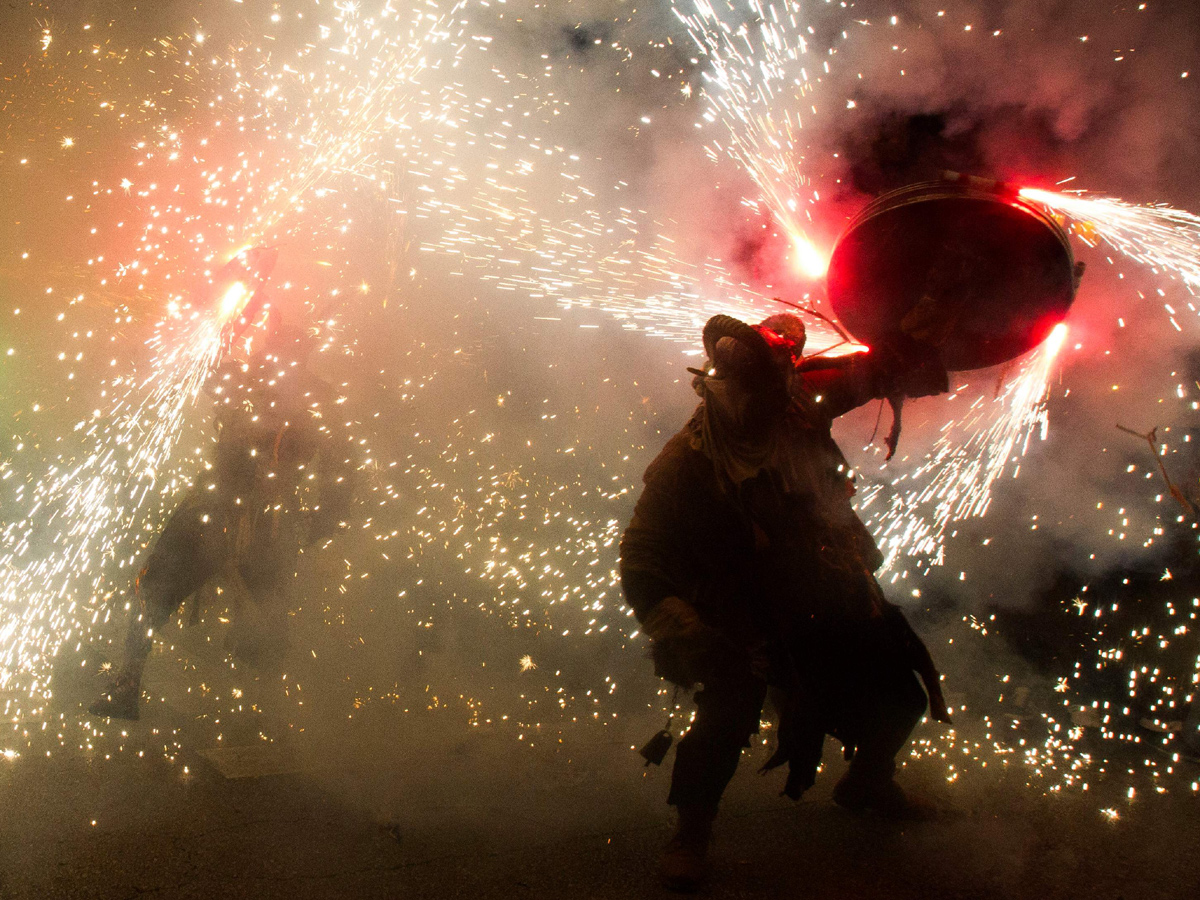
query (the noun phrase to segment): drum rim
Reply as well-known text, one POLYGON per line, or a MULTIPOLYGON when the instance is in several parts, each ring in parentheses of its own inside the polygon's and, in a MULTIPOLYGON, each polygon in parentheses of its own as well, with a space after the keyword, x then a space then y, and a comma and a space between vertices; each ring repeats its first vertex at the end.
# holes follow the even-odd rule
POLYGON ((938 180, 913 183, 880 194, 853 216, 835 243, 831 255, 832 260, 847 237, 866 221, 885 211, 897 210, 915 204, 940 200, 965 200, 1007 205, 1029 215, 1047 228, 1058 240, 1067 254, 1068 263, 1073 266, 1074 256, 1068 232, 1055 218, 1039 205, 1026 200, 1014 191, 990 190, 968 183, 954 181, 938 180))

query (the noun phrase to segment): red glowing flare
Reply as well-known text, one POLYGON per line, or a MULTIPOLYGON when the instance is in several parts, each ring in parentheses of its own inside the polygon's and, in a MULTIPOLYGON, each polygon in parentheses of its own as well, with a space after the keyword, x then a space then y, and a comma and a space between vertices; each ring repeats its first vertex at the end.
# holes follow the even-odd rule
POLYGON ((795 255, 796 262, 801 272, 810 279, 817 279, 823 277, 827 272, 829 261, 805 235, 798 233, 793 233, 790 235, 795 255))
POLYGON ((239 280, 230 285, 221 297, 218 308, 220 320, 223 324, 231 321, 241 314, 245 308, 252 294, 245 283, 239 280))
POLYGON ((1052 329, 1046 340, 1046 348, 1050 358, 1056 357, 1064 345, 1068 334, 1068 328, 1065 322, 1058 322, 1052 329))

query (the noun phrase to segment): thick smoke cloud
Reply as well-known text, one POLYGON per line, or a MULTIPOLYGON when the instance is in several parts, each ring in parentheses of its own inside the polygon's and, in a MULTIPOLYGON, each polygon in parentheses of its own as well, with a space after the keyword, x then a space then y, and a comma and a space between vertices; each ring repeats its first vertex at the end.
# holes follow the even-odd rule
POLYGON ((1132 4, 1116 8, 1087 3, 971 3, 948 6, 925 3, 858 4, 856 18, 867 20, 839 50, 834 79, 847 97, 855 100, 859 117, 826 145, 847 148, 852 177, 873 190, 929 174, 941 164, 973 164, 997 177, 1046 183, 1074 175, 1086 178, 1089 187, 1139 200, 1169 198, 1186 208, 1197 194, 1188 173, 1194 169, 1196 109, 1193 68, 1198 60, 1193 40, 1198 12, 1188 4, 1132 4))
MULTIPOLYGON (((591 574, 615 565, 616 546, 598 541, 627 521, 643 469, 695 403, 679 347, 618 328, 599 311, 560 310, 551 299, 497 291, 458 258, 420 250, 442 225, 437 218, 395 224, 393 208, 421 196, 414 187, 384 198, 345 181, 328 203, 349 203, 356 226, 349 237, 294 237, 283 263, 321 292, 369 281, 368 313, 347 315, 352 354, 327 364, 330 377, 349 386, 347 414, 368 435, 382 467, 367 473, 364 514, 415 534, 388 546, 364 529, 300 568, 306 594, 293 622, 292 680, 305 688, 281 701, 279 685, 259 685, 257 698, 279 718, 262 726, 273 736, 303 724, 315 746, 334 747, 343 761, 420 755, 397 747, 460 741, 464 721, 549 743, 602 713, 606 739, 625 748, 660 727, 658 687, 611 585, 600 610, 591 574), (577 594, 553 608, 539 592, 480 575, 487 563, 512 563, 488 549, 490 539, 534 541, 577 594), (470 553, 451 538, 461 521, 486 523, 470 553), (396 492, 386 511, 374 507, 383 486, 396 492), (511 474, 494 496, 476 489, 511 474), (443 533, 428 523, 460 516, 443 533), (517 669, 526 654, 538 668, 517 669), (544 512, 553 522, 534 534, 544 512)), ((798 153, 823 202, 813 205, 814 233, 826 247, 870 195, 950 168, 1045 185, 1074 175, 1080 187, 1197 210, 1197 11, 1189 4, 1030 3, 1006 3, 920 3, 808 3, 814 71, 828 58, 798 153)), ((1160 521, 1169 533, 1176 515, 1145 444, 1115 428, 1170 428, 1171 450, 1181 451, 1197 393, 1190 311, 1173 330, 1161 303, 1187 311, 1186 292, 1102 251, 1082 253, 1091 267, 1071 319, 1072 335, 1052 391, 1049 440, 1034 442, 1016 480, 1003 480, 987 518, 962 524, 948 546, 947 566, 886 585, 894 599, 944 618, 950 637, 964 613, 1035 606, 1040 592, 1063 582, 1078 584, 1122 568, 1172 565, 1170 549, 1141 545, 1160 521)), ((703 62, 666 2, 525 0, 472 8, 477 30, 493 39, 456 73, 464 93, 499 101, 515 84, 541 104, 530 126, 516 119, 508 153, 538 162, 571 154, 606 215, 634 209, 646 232, 669 235, 681 259, 722 258, 737 278, 783 296, 821 295, 821 286, 789 272, 775 224, 741 205, 754 186, 730 161, 703 152, 720 130, 700 121, 703 62)), ((200 632, 183 632, 152 671, 178 708, 199 717, 213 713, 192 692, 195 670, 218 691, 247 687, 242 671, 215 677, 227 622, 214 622, 220 600, 200 632)), ((842 423, 838 437, 868 478, 892 476, 923 458, 945 420, 967 401, 928 399, 910 406, 898 461, 882 473, 879 447, 866 447, 878 411, 872 407, 842 423)), ((215 47, 258 33, 271 4, 248 4, 234 16, 223 2, 197 12, 215 47)), ((142 32, 188 32, 190 4, 176 4, 140 18, 98 4, 136 46, 142 32)), ((560 202, 562 179, 551 161, 526 188, 531 205, 549 220, 568 220, 579 211, 560 202)), ((72 658, 63 664, 62 696, 78 701, 95 688, 95 675, 72 658)), ((364 775, 348 789, 361 803, 388 807, 390 788, 364 775)), ((479 176, 493 149, 483 141, 456 150, 455 164, 479 176)), ((43 221, 39 246, 18 230, 40 263, 63 250, 43 221)), ((1180 452, 1165 459, 1173 478, 1194 487, 1193 456, 1180 452)), ((0 40, 35 47, 38 27, 26 20, 20 29, 0 29, 0 40)), ((972 391, 989 393, 1000 373, 970 374, 972 391)), ((133 159, 126 134, 110 135, 113 157, 133 159)), ((9 188, 25 214, 46 198, 9 188)), ((54 21, 64 29, 79 14, 63 8, 54 21)), ((340 788, 358 775, 327 775, 340 788)), ((40 283, 20 297, 34 304, 40 283)))

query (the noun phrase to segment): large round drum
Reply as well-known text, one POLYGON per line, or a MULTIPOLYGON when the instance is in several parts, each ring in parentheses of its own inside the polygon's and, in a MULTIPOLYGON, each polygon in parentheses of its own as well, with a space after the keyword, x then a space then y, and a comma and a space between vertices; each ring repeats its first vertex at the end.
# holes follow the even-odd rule
POLYGON ((948 370, 967 370, 1002 364, 1036 347, 1067 314, 1076 293, 1075 265, 1067 234, 1053 219, 1003 186, 975 179, 917 184, 881 195, 854 218, 834 248, 828 274, 828 297, 839 319, 854 337, 869 345, 935 352, 948 370))

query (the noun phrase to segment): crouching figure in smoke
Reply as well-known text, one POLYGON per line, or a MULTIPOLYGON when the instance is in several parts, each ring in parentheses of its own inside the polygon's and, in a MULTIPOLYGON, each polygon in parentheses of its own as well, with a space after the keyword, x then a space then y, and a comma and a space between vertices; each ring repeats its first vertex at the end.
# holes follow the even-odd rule
POLYGON ((904 817, 921 812, 893 780, 896 759, 926 709, 926 697, 913 673, 922 675, 934 719, 950 721, 932 660, 898 608, 886 601, 873 573, 883 561, 875 542, 852 508, 853 474, 830 433, 834 418, 877 397, 929 396, 947 390, 947 372, 937 363, 903 364, 879 351, 831 359, 801 356, 806 333, 799 317, 777 314, 755 327, 726 316, 712 317, 702 333, 709 362, 693 383, 702 401, 686 426, 672 438, 644 474, 645 487, 621 543, 621 574, 626 598, 650 639, 657 673, 687 690, 699 685, 695 720, 678 747, 668 801, 679 811, 679 827, 661 859, 665 885, 691 891, 703 880, 709 839, 719 800, 757 726, 769 686, 779 691, 779 748, 766 768, 789 763, 785 793, 796 799, 814 782, 826 733, 840 740, 852 762, 835 789, 834 800, 847 808, 904 817))
POLYGON ((298 551, 336 533, 349 508, 353 470, 349 445, 336 441, 324 418, 336 400, 331 386, 307 367, 316 340, 307 329, 286 324, 278 311, 268 308, 258 325, 234 342, 235 357, 220 368, 208 386, 216 400, 214 420, 217 436, 213 456, 157 537, 135 586, 135 600, 125 640, 124 657, 113 684, 88 710, 94 715, 138 720, 143 670, 156 636, 190 596, 219 576, 240 578, 251 601, 240 607, 230 648, 236 658, 255 666, 279 659, 286 648, 287 587, 293 579, 298 551))

